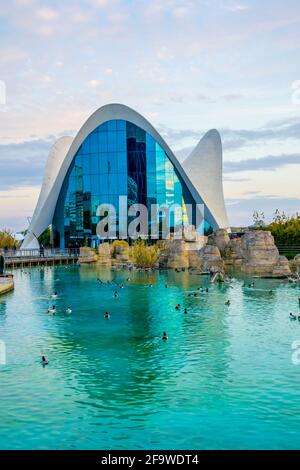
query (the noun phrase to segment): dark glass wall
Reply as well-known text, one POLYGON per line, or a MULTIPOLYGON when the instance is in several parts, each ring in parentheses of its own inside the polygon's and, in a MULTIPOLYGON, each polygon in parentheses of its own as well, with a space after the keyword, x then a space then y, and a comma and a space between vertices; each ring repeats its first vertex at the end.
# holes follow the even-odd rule
MULTIPOLYGON (((187 223, 184 199, 191 198, 188 190, 183 184, 166 154, 157 142, 146 132, 132 123, 121 120, 112 120, 106 122, 97 128, 85 139, 74 158, 59 196, 53 223, 58 233, 57 240, 61 247, 80 245, 96 246, 99 242, 96 233, 96 227, 99 221, 99 217, 96 213, 99 205, 103 203, 115 205, 117 218, 116 223, 117 233, 120 225, 119 214, 119 196, 126 196, 130 207, 134 203, 141 203, 147 206, 150 214, 151 204, 165 205, 169 207, 174 203, 178 205, 177 209, 170 213, 171 228, 187 223)), ((161 224, 165 214, 158 213, 157 218, 161 224)))

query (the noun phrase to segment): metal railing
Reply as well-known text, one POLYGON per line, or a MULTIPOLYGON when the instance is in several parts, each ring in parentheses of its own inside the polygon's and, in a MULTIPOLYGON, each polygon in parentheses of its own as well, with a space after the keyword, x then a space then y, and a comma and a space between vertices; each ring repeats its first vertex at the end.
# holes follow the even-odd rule
POLYGON ((21 259, 25 260, 34 259, 41 259, 46 258, 50 259, 63 258, 69 257, 70 258, 75 258, 79 256, 79 248, 62 249, 56 248, 58 249, 52 249, 25 249, 24 250, 18 249, 0 249, 0 254, 2 254, 6 260, 21 259))
POLYGON ((277 247, 280 254, 286 256, 290 257, 294 257, 298 254, 300 254, 300 245, 278 245, 277 247))

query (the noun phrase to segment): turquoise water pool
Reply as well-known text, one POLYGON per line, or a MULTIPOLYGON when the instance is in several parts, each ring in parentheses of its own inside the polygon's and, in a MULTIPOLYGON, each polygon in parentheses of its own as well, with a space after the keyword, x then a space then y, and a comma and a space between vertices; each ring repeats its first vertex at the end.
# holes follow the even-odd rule
POLYGON ((300 447, 300 366, 292 363, 292 342, 300 339, 300 322, 289 320, 289 311, 300 312, 297 300, 300 295, 300 289, 283 281, 256 280, 255 289, 243 288, 244 279, 235 279, 228 285, 211 285, 208 277, 185 273, 131 273, 87 266, 35 268, 15 271, 15 291, 0 298, 0 340, 5 342, 7 364, 0 366, 0 448, 5 449, 230 449, 287 449, 300 447), (97 277, 126 283, 124 289, 117 289, 113 284, 97 284, 97 277), (210 290, 194 298, 187 295, 202 285, 210 290), (39 362, 42 354, 46 355, 50 365, 43 368, 39 362), (55 316, 49 315, 47 310, 54 302, 58 311, 55 316), (164 329, 170 338, 167 342, 160 340, 164 329), (50 300, 50 294, 58 291, 58 300, 50 300), (107 309, 112 316, 105 320, 103 314, 107 309), (64 312, 69 305, 73 310, 70 316, 64 312), (232 301, 230 307, 223 305, 228 298, 232 301), (112 295, 116 288, 119 293, 117 299, 112 295), (182 307, 180 311, 174 309, 179 302, 182 307), (183 314, 183 307, 188 308, 188 314, 183 314))

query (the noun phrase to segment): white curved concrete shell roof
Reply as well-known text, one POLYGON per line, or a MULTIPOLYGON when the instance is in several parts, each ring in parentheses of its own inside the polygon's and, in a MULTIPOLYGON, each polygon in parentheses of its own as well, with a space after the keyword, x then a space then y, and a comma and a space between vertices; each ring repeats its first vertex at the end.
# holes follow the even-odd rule
MULTIPOLYGON (((52 222, 57 202, 62 185, 72 162, 76 154, 83 142, 89 134, 99 126, 109 120, 124 120, 132 123, 149 133, 164 150, 190 192, 196 204, 206 204, 205 219, 214 227, 221 226, 210 208, 211 201, 216 214, 220 216, 219 219, 223 224, 227 219, 226 214, 221 214, 225 209, 224 203, 219 213, 216 209, 216 198, 206 189, 205 193, 207 197, 202 197, 202 189, 199 184, 203 182, 203 176, 193 180, 188 176, 172 151, 164 140, 151 124, 141 115, 132 109, 122 104, 109 104, 100 108, 92 114, 81 128, 75 138, 69 137, 62 137, 56 141, 50 151, 45 170, 44 178, 38 202, 32 218, 28 232, 22 244, 22 249, 33 248, 40 247, 37 239, 52 222)), ((222 151, 220 152, 212 152, 208 156, 212 157, 214 163, 209 165, 210 171, 206 178, 216 178, 221 187, 217 189, 217 184, 213 185, 223 196, 222 181, 222 151), (221 173, 212 174, 213 168, 221 168, 221 173), (216 163, 217 158, 220 158, 220 163, 216 163)), ((188 172, 195 159, 193 155, 196 150, 202 141, 201 140, 193 153, 186 160, 188 172)))
POLYGON ((211 211, 220 228, 228 228, 229 225, 227 216, 223 191, 223 162, 221 137, 218 131, 213 129, 206 133, 191 153, 182 164, 183 168, 193 184, 201 194, 201 196, 211 211))

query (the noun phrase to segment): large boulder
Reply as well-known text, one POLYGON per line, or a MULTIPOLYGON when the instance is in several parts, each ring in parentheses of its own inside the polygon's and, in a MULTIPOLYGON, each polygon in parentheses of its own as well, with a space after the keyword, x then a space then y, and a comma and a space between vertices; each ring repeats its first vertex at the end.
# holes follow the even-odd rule
POLYGON ((300 254, 299 254, 295 256, 294 260, 294 264, 296 268, 300 269, 300 254))
POLYGON ((206 245, 201 249, 199 253, 199 257, 201 261, 201 265, 202 269, 212 271, 210 272, 215 272, 224 271, 224 262, 222 259, 220 251, 218 247, 213 245, 206 245))
POLYGON ((174 269, 189 268, 189 261, 188 252, 186 248, 186 242, 183 240, 171 239, 165 241, 165 245, 160 255, 159 260, 159 266, 174 269))
POLYGON ((107 242, 103 242, 105 243, 100 244, 98 248, 98 262, 102 264, 111 264, 111 245, 107 242))
POLYGON ((225 250, 225 263, 233 265, 235 268, 239 268, 242 272, 253 275, 254 274, 263 276, 278 277, 285 277, 291 273, 287 258, 280 256, 273 237, 269 231, 256 230, 247 232, 239 239, 231 240, 228 244, 225 250))
POLYGON ((127 263, 129 260, 129 247, 124 245, 117 245, 116 247, 115 245, 113 252, 113 256, 115 259, 117 261, 121 263, 127 263))
POLYGON ((293 258, 295 259, 290 260, 289 264, 292 271, 298 273, 300 272, 300 254, 297 255, 293 258))
POLYGON ((221 254, 223 255, 230 241, 230 238, 228 233, 226 229, 218 229, 213 234, 209 235, 208 240, 208 245, 213 245, 217 246, 220 251, 221 254))
POLYGON ((97 256, 96 254, 91 248, 87 247, 82 247, 80 248, 80 252, 79 263, 81 264, 88 263, 92 263, 96 261, 97 261, 97 256))
POLYGON ((274 268, 272 272, 272 276, 277 277, 289 276, 291 273, 290 267, 288 259, 284 256, 279 256, 278 262, 277 263, 274 268))
POLYGON ((205 238, 198 234, 194 226, 188 226, 184 228, 181 240, 173 236, 169 239, 165 240, 163 249, 161 250, 159 258, 159 266, 173 269, 192 268, 200 268, 201 266, 202 260, 200 256, 200 251, 206 241, 205 238))
POLYGON ((241 239, 241 248, 243 256, 246 261, 245 265, 242 269, 246 272, 261 274, 267 274, 272 272, 279 260, 279 253, 277 247, 275 246, 274 239, 269 231, 256 230, 258 231, 252 231, 246 232, 244 236, 241 239))
POLYGON ((240 267, 244 260, 242 248, 242 242, 241 238, 231 239, 230 241, 227 245, 225 250, 224 251, 224 260, 226 265, 230 265, 236 267, 240 267))

